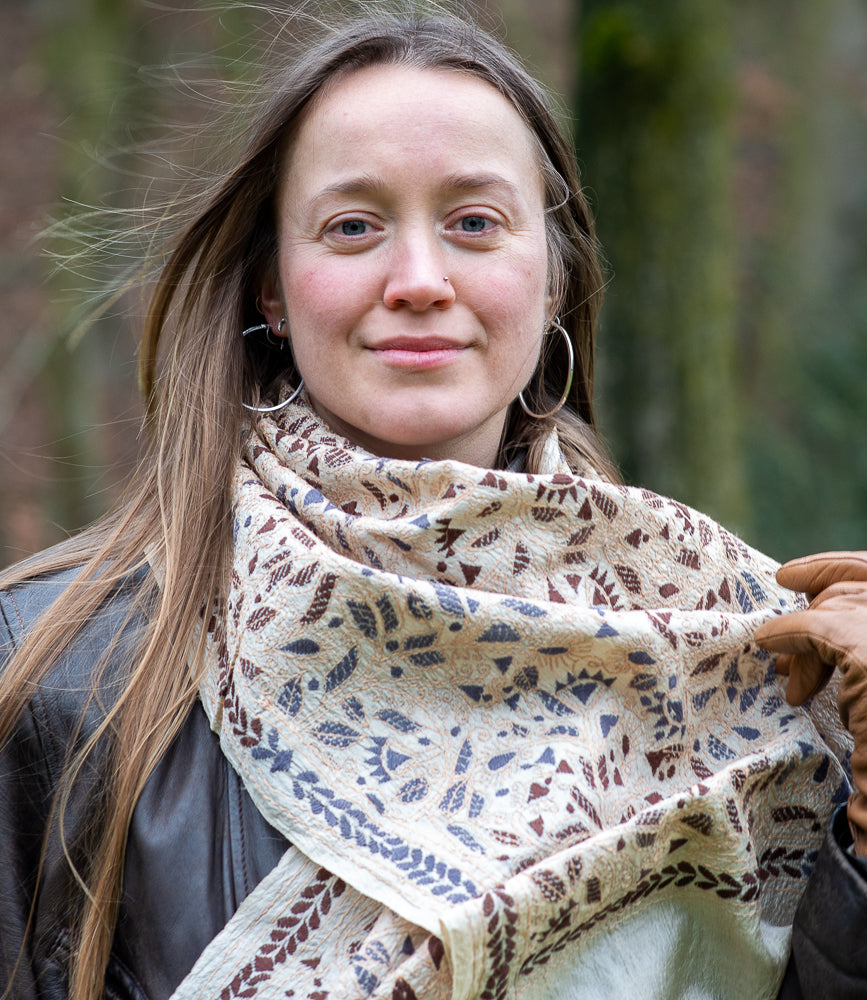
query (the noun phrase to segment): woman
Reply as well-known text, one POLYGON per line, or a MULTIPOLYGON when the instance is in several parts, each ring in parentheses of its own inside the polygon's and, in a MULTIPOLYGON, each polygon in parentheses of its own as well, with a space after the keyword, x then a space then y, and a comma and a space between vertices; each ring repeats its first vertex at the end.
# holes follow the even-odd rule
POLYGON ((601 286, 591 225, 572 157, 536 84, 498 43, 456 19, 409 21, 361 20, 311 48, 284 73, 249 128, 244 153, 179 236, 159 277, 145 331, 141 366, 150 409, 151 447, 123 504, 93 529, 7 573, 2 601, 9 649, 3 688, 3 961, 12 997, 475 996, 775 996, 785 967, 793 913, 834 802, 846 794, 845 739, 821 696, 808 714, 785 706, 768 655, 749 641, 756 627, 798 600, 774 581, 771 563, 683 504, 620 486, 592 426, 592 339, 601 286))

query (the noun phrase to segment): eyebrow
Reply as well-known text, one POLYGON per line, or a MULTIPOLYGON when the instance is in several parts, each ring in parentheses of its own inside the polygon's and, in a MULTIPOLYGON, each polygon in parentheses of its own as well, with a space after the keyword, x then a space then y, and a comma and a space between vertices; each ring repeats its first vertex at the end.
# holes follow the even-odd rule
POLYGON ((311 200, 311 204, 330 194, 354 194, 374 192, 382 190, 384 186, 381 180, 369 175, 362 175, 330 185, 316 193, 311 200))
POLYGON ((499 174, 489 173, 491 174, 470 175, 456 174, 447 176, 445 187, 466 190, 475 190, 492 187, 504 187, 516 195, 520 193, 516 185, 499 174))
MULTIPOLYGON (((465 190, 471 191, 494 187, 506 188, 515 197, 521 193, 516 185, 499 174, 490 173, 477 175, 453 174, 445 176, 442 186, 444 189, 465 190)), ((365 174, 329 185, 318 192, 309 200, 311 205, 330 195, 337 194, 373 194, 385 190, 385 185, 382 180, 374 176, 365 174)))

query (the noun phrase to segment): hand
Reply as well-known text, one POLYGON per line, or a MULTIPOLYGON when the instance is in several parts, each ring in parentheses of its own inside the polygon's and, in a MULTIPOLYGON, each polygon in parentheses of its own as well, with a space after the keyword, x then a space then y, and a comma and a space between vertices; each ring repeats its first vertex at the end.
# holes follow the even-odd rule
POLYGON ((777 579, 782 586, 806 592, 811 599, 808 609, 772 619, 757 630, 754 638, 764 648, 781 654, 777 663, 777 671, 789 677, 786 696, 791 705, 800 705, 819 692, 837 667, 842 675, 838 696, 838 706, 842 722, 853 736, 855 745, 851 764, 856 791, 849 800, 848 812, 857 854, 867 854, 867 552, 842 552, 812 555, 787 563, 778 570, 777 579))
POLYGON ((848 668, 847 655, 860 653, 861 669, 867 661, 867 552, 838 552, 813 555, 790 561, 779 568, 776 580, 786 588, 807 593, 811 600, 807 610, 777 617, 761 626, 755 634, 756 641, 766 649, 779 653, 776 671, 789 677, 786 696, 791 705, 801 705, 819 692, 838 666, 845 672, 848 668))

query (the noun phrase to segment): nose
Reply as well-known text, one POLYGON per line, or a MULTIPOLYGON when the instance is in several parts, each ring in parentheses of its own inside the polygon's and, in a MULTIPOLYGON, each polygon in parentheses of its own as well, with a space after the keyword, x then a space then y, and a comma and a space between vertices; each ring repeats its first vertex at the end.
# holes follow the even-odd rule
POLYGON ((445 309, 455 301, 455 294, 442 251, 437 245, 436 238, 416 233, 407 235, 394 246, 384 293, 385 306, 393 309, 404 308, 419 312, 432 308, 445 309))

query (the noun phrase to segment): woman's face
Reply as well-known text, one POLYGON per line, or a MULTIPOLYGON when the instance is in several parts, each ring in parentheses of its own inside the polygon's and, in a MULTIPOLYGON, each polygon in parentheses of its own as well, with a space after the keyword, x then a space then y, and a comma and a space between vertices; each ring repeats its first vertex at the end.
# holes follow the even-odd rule
POLYGON ((329 85, 304 116, 286 161, 278 205, 279 252, 277 274, 262 287, 263 310, 274 331, 284 314, 296 362, 316 411, 332 428, 376 454, 402 458, 453 458, 483 466, 493 465, 508 408, 534 371, 546 318, 547 257, 543 184, 532 136, 513 106, 488 83, 462 72, 383 65, 356 71, 329 85))

